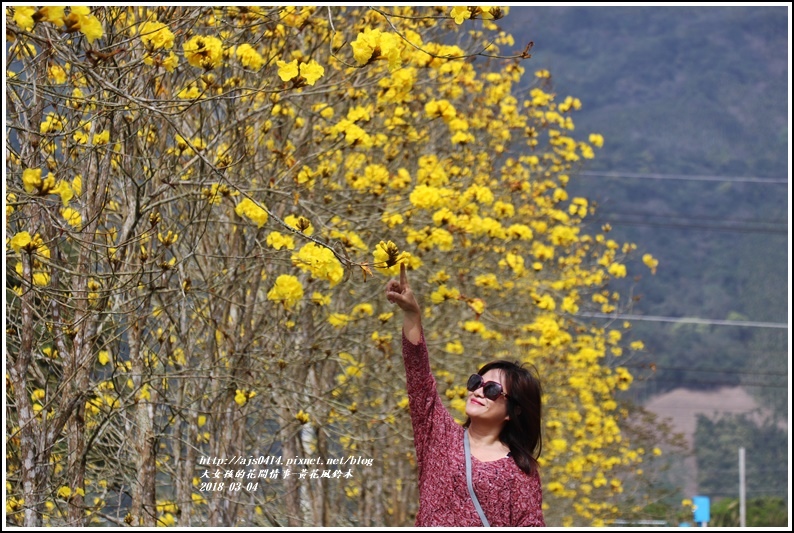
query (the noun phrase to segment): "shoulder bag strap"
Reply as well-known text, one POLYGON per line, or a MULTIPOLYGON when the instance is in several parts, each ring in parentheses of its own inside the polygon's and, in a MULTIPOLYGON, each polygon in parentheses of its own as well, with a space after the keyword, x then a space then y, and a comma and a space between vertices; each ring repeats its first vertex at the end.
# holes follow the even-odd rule
POLYGON ((482 522, 485 527, 491 527, 478 500, 473 488, 472 477, 471 457, 469 439, 467 430, 464 430, 464 445, 466 465, 466 471, 468 490, 478 514, 482 522))

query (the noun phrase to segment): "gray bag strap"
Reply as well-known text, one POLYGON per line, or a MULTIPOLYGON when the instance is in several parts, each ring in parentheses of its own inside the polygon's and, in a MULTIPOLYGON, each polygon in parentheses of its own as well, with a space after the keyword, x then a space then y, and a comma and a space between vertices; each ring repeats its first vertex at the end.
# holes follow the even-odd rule
POLYGON ((473 488, 472 477, 471 457, 469 439, 467 430, 464 430, 464 445, 466 465, 466 471, 468 490, 475 507, 484 527, 491 527, 478 500, 473 488))

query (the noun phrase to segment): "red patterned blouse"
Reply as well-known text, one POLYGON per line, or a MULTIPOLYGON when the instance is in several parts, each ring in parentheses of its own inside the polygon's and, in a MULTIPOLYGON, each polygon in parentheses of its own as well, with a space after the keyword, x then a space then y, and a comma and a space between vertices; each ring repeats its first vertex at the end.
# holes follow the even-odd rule
MULTIPOLYGON (((419 344, 415 346, 402 334, 403 354, 419 475, 419 510, 414 524, 418 527, 435 526, 456 527, 483 526, 467 489, 463 437, 463 427, 454 420, 442 403, 430 367, 427 346, 422 332, 419 344)), ((542 492, 540 478, 536 471, 531 477, 522 471, 510 456, 493 461, 481 462, 472 456, 472 479, 475 493, 491 526, 514 527, 545 526, 542 510, 542 492)))

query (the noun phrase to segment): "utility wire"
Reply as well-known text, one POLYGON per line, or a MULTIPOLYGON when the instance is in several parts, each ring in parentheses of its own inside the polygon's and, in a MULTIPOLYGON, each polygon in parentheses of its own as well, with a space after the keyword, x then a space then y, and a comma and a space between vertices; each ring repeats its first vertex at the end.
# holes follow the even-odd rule
POLYGON ((644 377, 637 378, 643 383, 673 383, 679 385, 683 385, 702 386, 706 385, 711 386, 731 386, 754 387, 775 388, 788 389, 790 385, 787 381, 785 384, 772 384, 765 382, 735 381, 737 382, 719 381, 693 380, 665 379, 661 379, 656 376, 651 376, 646 378, 644 377))
POLYGON ((692 229, 710 229, 735 232, 749 232, 775 234, 788 234, 788 221, 780 219, 776 220, 742 219, 726 219, 717 217, 697 216, 690 215, 685 217, 675 214, 659 214, 655 213, 608 211, 601 209, 588 222, 600 224, 606 222, 630 226, 635 225, 692 229), (666 222, 662 220, 656 221, 651 219, 675 219, 677 222, 666 222), (704 224, 698 221, 715 222, 719 224, 704 224))
POLYGON ((697 224, 655 223, 651 222, 620 219, 606 218, 601 221, 615 224, 633 226, 646 226, 671 228, 692 229, 711 230, 750 233, 779 234, 784 235, 788 235, 788 230, 764 228, 754 228, 734 226, 716 226, 697 224))
POLYGON ((643 364, 629 364, 621 365, 630 368, 645 368, 659 370, 667 370, 695 372, 717 373, 728 374, 753 375, 759 375, 779 377, 788 377, 788 373, 772 372, 756 372, 740 370, 708 369, 699 368, 677 367, 645 363, 643 364))
POLYGON ((625 178, 648 179, 673 180, 698 181, 735 182, 739 182, 769 184, 789 184, 787 179, 764 178, 758 177, 736 177, 705 175, 691 175, 669 174, 645 173, 623 172, 578 171, 577 175, 593 177, 606 177, 625 178))
MULTIPOLYGON (((639 216, 657 218, 672 218, 678 220, 692 220, 729 223, 738 223, 776 225, 788 225, 788 219, 776 219, 768 220, 753 218, 735 218, 727 219, 723 217, 708 216, 702 215, 693 215, 689 214, 684 217, 676 213, 652 213, 645 211, 625 211, 621 212, 613 211, 609 211, 607 215, 628 216, 639 216)), ((598 209, 596 214, 600 214, 600 209, 598 209)))
POLYGON ((784 329, 788 329, 790 325, 783 323, 761 322, 745 321, 723 320, 707 319, 684 317, 649 316, 641 315, 618 315, 598 313, 593 312, 584 314, 576 315, 577 317, 588 318, 602 318, 616 320, 625 320, 648 321, 714 325, 740 327, 777 328, 784 329))

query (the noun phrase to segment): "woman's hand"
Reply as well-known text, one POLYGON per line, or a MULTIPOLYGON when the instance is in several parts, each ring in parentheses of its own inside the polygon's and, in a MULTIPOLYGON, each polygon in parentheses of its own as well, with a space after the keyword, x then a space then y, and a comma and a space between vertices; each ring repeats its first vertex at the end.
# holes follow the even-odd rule
POLYGON ((412 313, 421 314, 419 305, 409 285, 406 274, 405 266, 402 262, 400 265, 400 281, 393 279, 387 282, 386 289, 386 296, 389 302, 395 303, 406 313, 412 313))
POLYGON ((421 310, 417 300, 408 283, 405 266, 402 262, 400 265, 400 277, 399 281, 393 279, 388 281, 386 287, 386 296, 388 301, 396 304, 401 308, 404 313, 404 321, 403 330, 406 338, 414 344, 418 344, 421 338, 421 310))

